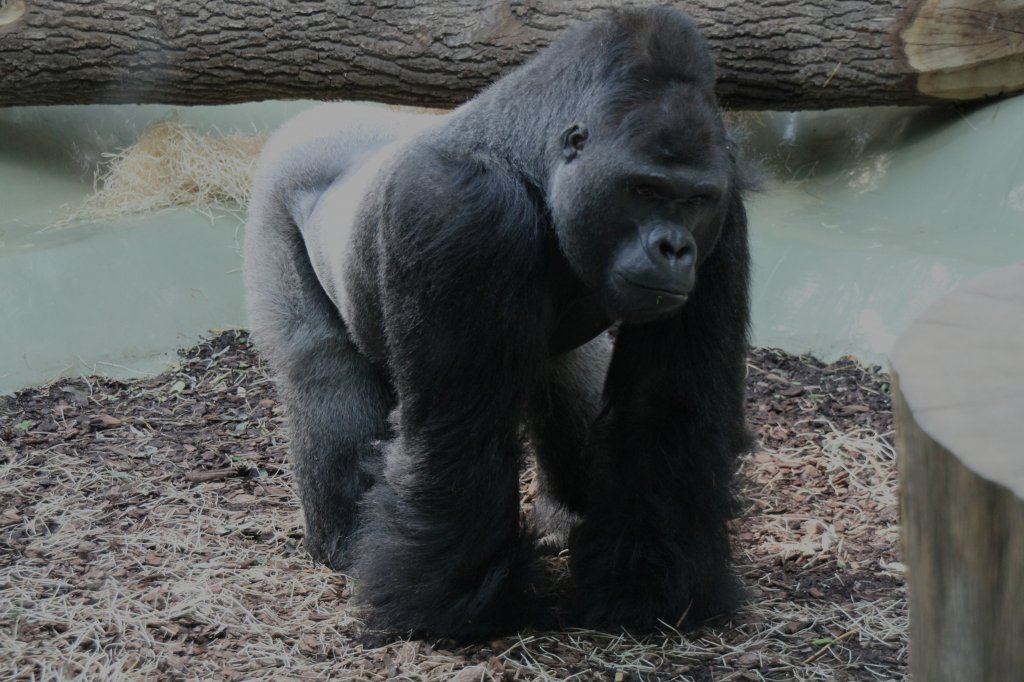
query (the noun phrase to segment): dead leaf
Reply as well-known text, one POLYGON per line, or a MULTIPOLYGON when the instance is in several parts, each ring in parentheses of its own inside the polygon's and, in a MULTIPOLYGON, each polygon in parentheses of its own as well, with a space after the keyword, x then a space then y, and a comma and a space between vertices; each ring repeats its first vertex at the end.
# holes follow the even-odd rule
POLYGON ((119 427, 123 424, 122 420, 104 413, 90 419, 90 426, 96 429, 106 429, 119 427))

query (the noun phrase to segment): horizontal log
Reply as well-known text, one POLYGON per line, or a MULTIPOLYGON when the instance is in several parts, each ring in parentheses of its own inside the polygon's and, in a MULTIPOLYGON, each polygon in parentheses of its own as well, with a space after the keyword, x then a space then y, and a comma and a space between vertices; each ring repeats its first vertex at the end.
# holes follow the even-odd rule
MULTIPOLYGON (((611 8, 652 3, 639 1, 588 0, 553 2, 537 0, 485 0, 471 5, 455 0, 427 4, 410 0, 233 0, 157 2, 118 0, 0 0, 0 105, 143 103, 206 104, 289 98, 346 99, 445 107, 460 103, 549 43, 571 21, 593 17, 611 8)), ((719 66, 719 98, 730 108, 806 109, 885 104, 911 104, 980 98, 1024 89, 1024 0, 842 0, 794 3, 717 0, 673 3, 690 13, 704 29, 719 66)))

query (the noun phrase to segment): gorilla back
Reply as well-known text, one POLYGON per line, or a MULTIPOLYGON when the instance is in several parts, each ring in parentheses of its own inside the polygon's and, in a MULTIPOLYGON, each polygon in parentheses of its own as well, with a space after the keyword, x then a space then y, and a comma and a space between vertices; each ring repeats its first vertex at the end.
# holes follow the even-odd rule
POLYGON ((425 634, 472 638, 508 630, 537 617, 535 553, 568 546, 574 588, 568 612, 573 624, 649 629, 663 622, 694 624, 730 611, 738 596, 726 526, 733 513, 731 486, 735 456, 749 444, 743 412, 749 261, 741 174, 713 95, 713 64, 692 21, 673 9, 620 11, 572 30, 529 62, 448 116, 422 118, 380 110, 370 127, 353 126, 347 105, 326 105, 289 124, 271 140, 259 166, 246 235, 246 278, 255 337, 272 368, 288 416, 291 453, 306 524, 306 547, 314 558, 357 575, 357 594, 384 626, 425 634), (523 528, 517 494, 524 429, 536 457, 541 491, 523 528))

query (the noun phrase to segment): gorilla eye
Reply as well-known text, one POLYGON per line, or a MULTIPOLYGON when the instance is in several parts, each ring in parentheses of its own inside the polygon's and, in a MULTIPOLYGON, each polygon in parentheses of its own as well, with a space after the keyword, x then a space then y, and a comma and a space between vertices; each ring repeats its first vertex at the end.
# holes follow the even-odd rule
POLYGON ((657 189, 649 185, 640 184, 633 187, 633 194, 641 198, 648 199, 656 198, 659 194, 657 189))
POLYGON ((691 195, 682 202, 688 206, 697 207, 714 203, 721 197, 721 191, 719 187, 713 183, 709 182, 700 182, 691 188, 691 195))

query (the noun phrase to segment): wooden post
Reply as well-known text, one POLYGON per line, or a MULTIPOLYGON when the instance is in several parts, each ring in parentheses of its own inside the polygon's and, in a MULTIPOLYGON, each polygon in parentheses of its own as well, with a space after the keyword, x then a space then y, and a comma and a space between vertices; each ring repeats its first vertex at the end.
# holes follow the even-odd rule
POLYGON ((915 682, 996 682, 1024 680, 1024 266, 1023 262, 990 273, 938 301, 903 334, 892 355, 900 472, 903 549, 908 571, 911 623, 911 672, 915 682))

